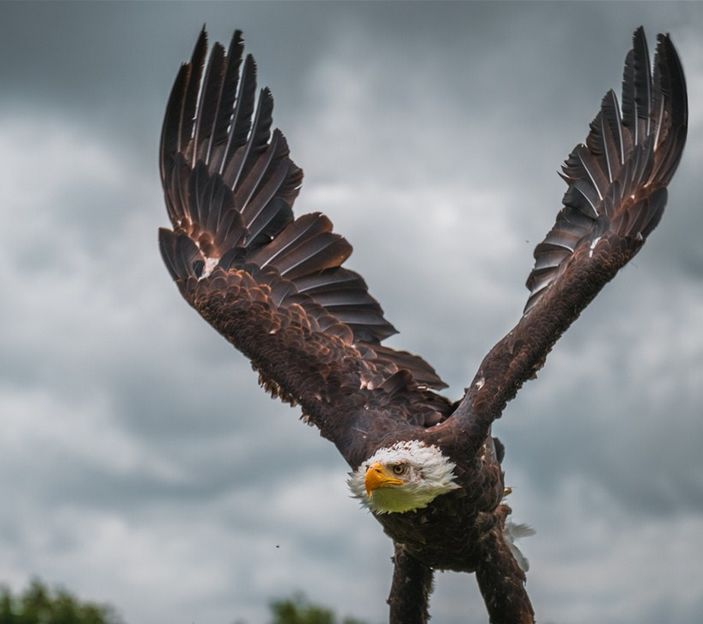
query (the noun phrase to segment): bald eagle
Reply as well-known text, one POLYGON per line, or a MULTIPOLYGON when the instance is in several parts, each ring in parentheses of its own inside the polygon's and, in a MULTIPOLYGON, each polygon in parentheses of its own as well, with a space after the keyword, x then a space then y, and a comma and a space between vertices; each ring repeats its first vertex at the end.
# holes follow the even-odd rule
POLYGON ((475 573, 493 624, 532 624, 535 616, 525 588, 526 561, 512 542, 530 530, 509 521, 500 442, 491 436, 491 426, 525 381, 535 376, 555 342, 608 281, 638 252, 663 215, 669 183, 681 158, 687 134, 687 94, 681 63, 668 35, 659 35, 652 68, 643 29, 637 29, 625 61, 621 105, 612 89, 605 95, 584 144, 576 145, 562 167, 567 188, 555 224, 534 251, 535 264, 527 280, 529 296, 517 325, 488 352, 461 400, 453 402, 437 391, 447 386, 423 358, 382 344, 395 331, 360 275, 342 265, 353 249, 322 213, 294 216, 292 207, 301 187, 303 172, 292 162, 284 135, 272 126, 273 97, 267 88, 256 94, 256 65, 251 55, 243 56, 242 34, 236 30, 227 50, 217 42, 208 55, 207 35, 203 28, 189 61, 180 68, 167 104, 160 145, 160 172, 171 229, 159 230, 159 246, 165 265, 183 297, 213 327, 251 360, 263 386, 274 396, 302 408, 304 418, 334 444, 351 468, 349 487, 377 519, 394 542, 394 572, 389 600, 391 624, 425 624, 434 569, 475 573))

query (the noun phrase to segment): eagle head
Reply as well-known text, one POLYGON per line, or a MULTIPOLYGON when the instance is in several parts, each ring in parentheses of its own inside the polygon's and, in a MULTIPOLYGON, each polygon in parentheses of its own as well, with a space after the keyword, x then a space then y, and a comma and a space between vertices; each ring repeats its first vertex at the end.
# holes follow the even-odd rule
POLYGON ((460 487, 455 481, 454 469, 456 465, 435 446, 429 446, 417 440, 399 442, 378 450, 351 473, 348 483, 354 497, 359 498, 373 513, 399 513, 417 510, 425 507, 437 497, 460 487))

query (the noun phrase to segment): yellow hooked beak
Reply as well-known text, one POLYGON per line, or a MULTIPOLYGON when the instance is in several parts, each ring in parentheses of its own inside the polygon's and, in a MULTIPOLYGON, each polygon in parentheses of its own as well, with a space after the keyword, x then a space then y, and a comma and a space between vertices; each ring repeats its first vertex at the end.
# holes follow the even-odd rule
POLYGON ((404 482, 400 479, 396 478, 382 463, 376 462, 367 469, 365 476, 365 488, 368 496, 371 496, 372 492, 378 488, 403 485, 404 482))

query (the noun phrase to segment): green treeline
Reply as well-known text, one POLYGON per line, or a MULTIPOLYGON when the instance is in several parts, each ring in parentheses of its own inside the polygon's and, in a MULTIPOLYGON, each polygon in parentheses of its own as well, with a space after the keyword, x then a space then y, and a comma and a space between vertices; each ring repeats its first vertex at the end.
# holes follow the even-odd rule
POLYGON ((272 624, 365 624, 360 620, 348 617, 338 620, 334 613, 331 609, 310 603, 302 594, 296 594, 291 598, 275 600, 270 603, 270 607, 273 617, 272 624))
POLYGON ((33 580, 25 591, 15 597, 7 587, 0 587, 0 624, 122 624, 122 621, 111 607, 90 602, 83 602, 64 589, 51 590, 39 580, 33 580))
MULTIPOLYGON (((6 586, 0 586, 0 624, 125 624, 114 608, 108 605, 82 601, 64 589, 49 589, 41 580, 33 580, 22 593, 15 595, 6 586)), ((338 619, 333 610, 310 602, 304 595, 299 593, 289 598, 273 600, 269 605, 272 619, 269 624, 365 624, 363 621, 349 617, 338 619)), ((235 624, 247 624, 241 620, 235 620, 235 624)))

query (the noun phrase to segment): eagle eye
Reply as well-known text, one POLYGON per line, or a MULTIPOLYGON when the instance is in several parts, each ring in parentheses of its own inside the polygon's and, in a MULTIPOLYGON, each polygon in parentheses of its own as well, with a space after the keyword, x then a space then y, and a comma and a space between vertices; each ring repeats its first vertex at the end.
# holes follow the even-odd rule
POLYGON ((405 473, 407 468, 406 464, 402 463, 397 463, 399 464, 394 464, 391 469, 393 473, 397 475, 401 475, 405 473))

